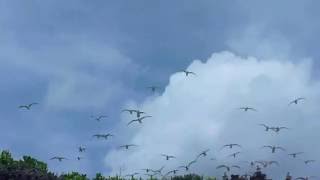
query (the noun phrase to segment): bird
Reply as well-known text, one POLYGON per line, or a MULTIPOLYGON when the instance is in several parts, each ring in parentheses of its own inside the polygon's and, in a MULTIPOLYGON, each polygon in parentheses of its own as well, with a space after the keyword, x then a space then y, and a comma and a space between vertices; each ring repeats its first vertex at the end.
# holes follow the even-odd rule
POLYGON ((224 147, 229 147, 231 149, 236 146, 238 147, 242 147, 238 144, 228 144, 224 145, 221 149, 226 148, 224 147))
POLYGON ((241 169, 241 167, 237 165, 232 165, 231 168, 234 168, 241 169))
POLYGON ((304 177, 299 177, 294 180, 308 180, 312 178, 317 178, 317 176, 308 176, 304 177))
POLYGON ((289 107, 292 103, 293 104, 297 105, 299 102, 299 101, 304 100, 306 99, 302 97, 295 99, 288 104, 289 107))
POLYGON ((171 155, 161 154, 161 156, 163 156, 167 159, 165 160, 170 160, 172 158, 176 158, 176 157, 171 155))
POLYGON ((63 160, 67 160, 67 158, 63 157, 56 156, 54 157, 53 157, 49 160, 55 160, 55 159, 59 161, 60 162, 63 160))
POLYGON ((81 146, 78 148, 79 152, 85 152, 86 148, 81 146))
POLYGON ((109 117, 105 115, 101 115, 96 117, 95 116, 91 116, 91 118, 93 118, 97 121, 101 121, 101 119, 109 117))
POLYGON ((234 153, 228 156, 231 157, 237 158, 236 157, 237 155, 241 153, 242 152, 238 152, 234 153))
POLYGON ((137 110, 133 111, 136 113, 137 118, 140 118, 141 116, 141 114, 145 114, 145 112, 137 110))
POLYGON ((106 140, 109 138, 107 137, 111 137, 115 136, 109 133, 107 134, 97 134, 93 135, 93 137, 97 137, 97 139, 102 138, 104 138, 106 140))
POLYGON ((33 103, 32 103, 25 105, 20 105, 19 107, 20 109, 25 108, 26 110, 30 110, 32 106, 39 104, 35 102, 33 103))
POLYGON ((139 122, 141 124, 143 119, 148 118, 153 116, 143 116, 143 117, 136 119, 130 121, 127 125, 129 125, 134 122, 139 122))
POLYGON ((249 110, 254 111, 258 111, 254 108, 250 107, 241 107, 238 109, 244 110, 246 112, 249 110))
POLYGON ((203 151, 198 155, 196 159, 197 159, 202 156, 204 157, 207 156, 207 152, 211 150, 210 149, 206 149, 208 150, 203 151))
POLYGON ((138 110, 130 109, 123 109, 122 112, 130 112, 128 113, 132 114, 138 110))
POLYGON ((278 131, 279 133, 281 129, 288 129, 286 130, 290 129, 286 127, 272 127, 269 129, 273 130, 273 131, 278 133, 278 131))
POLYGON ((304 163, 307 164, 315 162, 315 160, 305 160, 304 163))
POLYGON ((191 165, 197 162, 198 161, 194 160, 190 162, 185 166, 180 166, 177 168, 184 168, 187 172, 189 170, 191 165))
POLYGON ((162 166, 160 169, 156 170, 152 171, 157 174, 161 174, 161 173, 165 166, 162 166))
POLYGON ((142 169, 141 170, 146 171, 146 173, 150 172, 154 172, 152 171, 154 170, 148 168, 142 169))
POLYGON ((276 149, 281 149, 279 150, 285 151, 285 149, 279 146, 264 146, 261 148, 270 148, 272 151, 272 153, 275 153, 276 149))
POLYGON ((298 152, 289 154, 287 155, 294 157, 292 158, 296 158, 297 155, 302 154, 304 153, 302 152, 298 152))
POLYGON ((152 93, 155 93, 157 89, 160 89, 160 87, 156 86, 150 86, 146 88, 149 89, 150 89, 152 93))
POLYGON ((196 75, 194 72, 185 70, 180 71, 186 74, 184 75, 187 77, 189 74, 196 75))
POLYGON ((130 144, 127 144, 119 146, 119 148, 124 148, 128 150, 130 146, 131 147, 137 146, 138 145, 130 144))
POLYGON ((82 157, 77 157, 77 160, 79 161, 84 158, 82 157))
POLYGON ((230 171, 230 167, 226 165, 220 165, 215 168, 217 169, 224 168, 229 172, 230 171))
POLYGON ((175 175, 179 170, 175 169, 173 170, 172 170, 166 173, 165 176, 166 176, 172 173, 175 175))
POLYGON ((265 127, 265 131, 269 131, 271 128, 271 127, 264 124, 258 124, 261 126, 265 127))

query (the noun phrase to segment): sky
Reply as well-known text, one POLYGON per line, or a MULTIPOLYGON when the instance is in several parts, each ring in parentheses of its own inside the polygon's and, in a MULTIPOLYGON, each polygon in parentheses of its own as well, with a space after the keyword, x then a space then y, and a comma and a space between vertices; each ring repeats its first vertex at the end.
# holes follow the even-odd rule
POLYGON ((243 159, 267 158, 281 160, 281 168, 266 169, 274 177, 284 176, 288 170, 296 176, 315 175, 316 163, 307 168, 293 163, 286 153, 272 154, 259 148, 264 145, 278 144, 290 151, 304 151, 302 158, 320 159, 316 153, 320 147, 313 143, 320 135, 313 130, 320 126, 317 122, 319 102, 319 41, 316 34, 320 31, 318 1, 242 1, 238 0, 162 1, 86 1, 38 0, 28 1, 2 0, 0 4, 0 103, 1 107, 0 149, 9 149, 16 158, 26 154, 47 162, 51 170, 58 173, 75 170, 92 176, 98 171, 106 175, 118 173, 120 167, 124 167, 124 173, 130 173, 146 166, 160 167, 166 163, 166 170, 189 161, 199 152, 208 148, 210 156, 217 156, 218 162, 203 161, 194 166, 194 171, 208 175, 224 173, 215 169, 216 164, 233 162, 218 148, 226 142, 243 143, 243 159), (132 117, 120 111, 125 108, 139 108, 152 116, 141 125, 125 126, 132 117), (288 126, 290 130, 281 132, 277 135, 264 132, 259 123, 281 126, 288 126), (105 141, 92 138, 93 133, 114 133, 115 137, 105 141), (135 143, 140 145, 132 151, 121 151, 116 147, 126 143, 135 143), (288 107, 288 102, 298 96, 308 99, 298 106, 288 107), (259 110, 255 113, 244 113, 236 109, 240 106, 254 106, 259 110), (76 148, 81 145, 86 146, 87 150, 80 162, 74 160, 79 154, 76 148), (160 153, 176 154, 177 159, 169 162, 162 161, 160 153), (67 156, 70 160, 61 163, 49 160, 53 156, 67 156), (197 75, 186 78, 178 72, 185 69, 194 71, 197 75), (19 105, 38 102, 30 111, 18 109, 19 105), (153 85, 160 86, 161 90, 154 95, 146 87, 153 85), (89 116, 109 115, 99 123, 89 116))

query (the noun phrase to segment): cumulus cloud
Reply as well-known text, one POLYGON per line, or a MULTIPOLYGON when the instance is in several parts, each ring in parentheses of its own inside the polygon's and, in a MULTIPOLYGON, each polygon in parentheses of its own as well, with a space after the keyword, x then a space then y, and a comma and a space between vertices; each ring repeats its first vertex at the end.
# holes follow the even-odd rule
POLYGON ((311 166, 306 169, 301 160, 311 158, 319 158, 320 145, 316 144, 319 134, 316 130, 320 128, 320 124, 317 118, 319 114, 319 82, 312 81, 310 76, 312 65, 311 61, 305 61, 297 63, 276 59, 266 61, 252 57, 240 57, 230 52, 222 52, 214 54, 204 63, 199 60, 194 60, 187 69, 197 73, 196 76, 185 77, 181 72, 171 75, 169 83, 161 95, 148 98, 141 104, 130 102, 126 106, 139 108, 153 116, 141 125, 137 124, 127 128, 126 124, 132 117, 128 115, 124 115, 117 128, 118 139, 119 143, 132 143, 140 146, 127 151, 122 151, 116 148, 108 152, 105 158, 106 165, 112 169, 112 173, 117 173, 120 167, 125 165, 127 173, 138 171, 143 168, 151 168, 155 169, 165 165, 165 172, 194 160, 197 154, 206 149, 210 149, 207 158, 202 158, 192 166, 191 171, 206 175, 223 175, 223 170, 216 170, 216 166, 220 164, 236 164, 242 167, 241 173, 252 170, 249 166, 241 161, 266 160, 278 160, 281 164, 280 168, 269 168, 265 170, 275 178, 285 176, 287 171, 294 172, 294 175, 312 174, 319 165, 311 166), (227 156, 237 150, 220 150, 221 146, 230 143, 239 143, 244 147, 238 150, 242 152, 236 160, 227 156), (282 131, 278 134, 264 131, 263 127, 258 126, 259 122, 272 126, 288 126, 290 130, 282 131), (267 149, 260 149, 264 145, 281 145, 288 151, 273 154, 267 149), (300 104, 293 106, 288 106, 289 101, 297 97, 304 97, 308 99, 300 104), (296 151, 306 152, 297 159, 290 159, 287 154, 296 151), (257 108, 258 112, 244 112, 238 109, 242 106, 249 106, 257 108), (167 161, 159 155, 162 153, 175 155, 177 159, 167 161), (217 161, 210 161, 209 158, 217 158, 217 161))

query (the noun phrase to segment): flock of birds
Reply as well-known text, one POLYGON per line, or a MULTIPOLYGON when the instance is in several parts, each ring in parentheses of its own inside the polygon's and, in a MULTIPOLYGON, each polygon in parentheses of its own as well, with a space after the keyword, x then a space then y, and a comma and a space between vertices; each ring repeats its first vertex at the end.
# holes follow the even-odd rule
MULTIPOLYGON (((147 176, 151 178, 155 176, 160 175, 163 179, 171 175, 176 175, 178 172, 183 170, 187 172, 193 164, 197 163, 200 158, 206 157, 210 149, 206 149, 198 154, 195 159, 191 161, 184 165, 178 167, 167 172, 163 173, 164 166, 158 169, 149 169, 151 168, 140 169, 145 173, 139 173, 137 172, 125 175, 124 177, 129 177, 133 178, 137 175, 143 175, 147 176)), ((127 127, 135 123, 142 124, 145 119, 153 117, 144 112, 137 109, 123 109, 122 112, 126 112, 136 117, 127 123, 127 127)), ((261 167, 265 168, 272 165, 276 165, 279 166, 279 162, 275 161, 243 161, 244 163, 248 163, 251 167, 255 167, 259 168, 261 167)), ((260 126, 264 127, 265 131, 273 131, 278 133, 282 130, 289 130, 289 128, 285 127, 269 126, 265 124, 257 124, 260 126)), ((216 169, 223 169, 229 172, 233 169, 241 169, 241 167, 237 165, 227 165, 223 164, 216 166, 216 169)), ((266 145, 261 148, 266 148, 270 149, 271 153, 275 153, 280 150, 283 151, 287 151, 283 147, 271 145, 266 145)), ((94 134, 93 136, 94 138, 107 140, 115 135, 108 133, 106 134, 94 134)), ((242 148, 242 146, 238 144, 234 143, 235 144, 227 144, 222 146, 221 149, 222 150, 226 148, 233 149, 238 148, 242 148)), ((288 106, 292 105, 296 105, 303 101, 307 99, 300 97, 289 102, 288 106)), ((38 105, 38 103, 29 103, 31 104, 23 105, 19 106, 20 109, 31 110, 34 105, 38 105)), ((134 144, 124 144, 118 147, 122 149, 128 150, 129 148, 139 146, 134 144)), ((240 107, 239 110, 243 110, 245 112, 252 111, 257 112, 258 110, 252 107, 240 107)), ((164 154, 160 154, 164 159, 168 161, 177 157, 173 155, 164 154)), ((97 121, 100 121, 109 116, 103 115, 90 117, 97 121)), ((184 70, 180 72, 185 73, 185 78, 191 75, 195 75, 197 74, 191 71, 184 70)), ((60 162, 68 158, 60 156, 55 156, 50 159, 53 160, 57 160, 60 162)), ((287 155, 295 158, 299 155, 303 154, 305 152, 295 152, 287 155)), ((156 86, 149 86, 150 91, 154 93, 161 87, 156 86)), ((242 152, 238 151, 237 152, 230 154, 229 157, 236 158, 242 152)), ((316 178, 316 176, 309 176, 305 177, 301 177, 295 178, 302 180, 307 180, 311 178, 316 178)), ((86 151, 86 147, 80 146, 78 149, 79 153, 83 153, 86 151)), ((303 160, 304 164, 314 163, 317 160, 303 160)), ((80 160, 84 158, 79 156, 78 156, 75 160, 80 160)), ((249 177, 251 176, 247 173, 242 176, 245 177, 249 177)), ((216 160, 214 157, 209 160, 216 160)), ((120 169, 120 177, 121 175, 121 167, 120 169)))

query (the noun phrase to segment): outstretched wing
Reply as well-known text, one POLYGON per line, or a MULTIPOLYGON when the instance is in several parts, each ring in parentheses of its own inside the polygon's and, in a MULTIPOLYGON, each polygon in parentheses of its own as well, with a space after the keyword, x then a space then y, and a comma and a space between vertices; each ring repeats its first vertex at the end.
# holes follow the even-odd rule
POLYGON ((139 121, 137 120, 131 120, 128 124, 127 122, 127 126, 136 121, 139 121))

